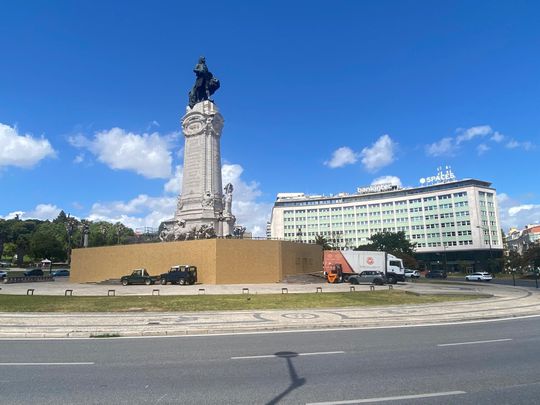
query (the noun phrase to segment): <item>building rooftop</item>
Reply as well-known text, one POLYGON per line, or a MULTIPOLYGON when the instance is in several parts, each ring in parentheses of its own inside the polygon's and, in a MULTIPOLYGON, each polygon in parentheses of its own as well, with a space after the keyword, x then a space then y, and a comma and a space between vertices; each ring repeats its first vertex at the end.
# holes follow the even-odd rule
POLYGON ((400 187, 395 185, 387 184, 358 188, 356 193, 351 194, 342 192, 342 193, 326 195, 307 195, 303 193, 278 193, 275 206, 286 205, 291 202, 306 201, 319 202, 320 204, 327 203, 338 203, 367 200, 386 198, 396 198, 452 189, 468 186, 478 186, 486 188, 491 188, 492 183, 475 179, 464 179, 435 184, 415 187, 400 187))

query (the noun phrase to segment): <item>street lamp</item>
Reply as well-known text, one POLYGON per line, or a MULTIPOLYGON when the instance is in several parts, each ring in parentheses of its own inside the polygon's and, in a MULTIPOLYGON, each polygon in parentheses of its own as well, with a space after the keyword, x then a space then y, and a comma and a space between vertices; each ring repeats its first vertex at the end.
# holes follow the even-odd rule
POLYGON ((491 240, 491 236, 489 232, 489 228, 484 227, 477 225, 476 228, 480 229, 487 232, 488 238, 489 247, 490 259, 490 271, 491 269, 491 264, 493 260, 492 247, 491 240))

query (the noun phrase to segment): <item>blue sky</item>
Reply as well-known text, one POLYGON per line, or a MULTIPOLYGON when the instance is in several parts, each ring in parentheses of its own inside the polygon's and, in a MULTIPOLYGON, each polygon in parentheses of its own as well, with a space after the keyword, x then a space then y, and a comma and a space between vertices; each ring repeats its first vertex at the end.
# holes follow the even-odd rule
POLYGON ((404 186, 417 186, 419 178, 434 174, 439 165, 450 165, 458 178, 477 178, 492 182, 500 195, 501 218, 505 228, 540 221, 540 195, 537 158, 540 151, 540 7, 537 2, 463 1, 309 1, 258 2, 100 1, 3 1, 0 5, 0 51, 0 187, 4 196, 0 202, 0 217, 53 218, 60 209, 81 218, 119 220, 132 227, 155 226, 173 214, 182 172, 182 141, 180 122, 194 78, 192 71, 199 55, 205 55, 209 68, 223 84, 214 98, 225 119, 221 148, 225 180, 235 183, 234 210, 240 222, 261 235, 277 192, 303 192, 313 194, 347 193, 387 175, 404 186))

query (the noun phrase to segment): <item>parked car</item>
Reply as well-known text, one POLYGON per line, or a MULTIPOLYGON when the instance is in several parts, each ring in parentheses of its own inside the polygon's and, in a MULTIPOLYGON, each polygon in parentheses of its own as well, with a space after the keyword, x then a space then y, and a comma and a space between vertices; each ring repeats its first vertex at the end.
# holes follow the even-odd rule
POLYGON ((427 278, 434 278, 445 279, 447 278, 447 274, 445 271, 439 270, 432 270, 425 274, 426 279, 427 278))
POLYGON ((197 267, 188 265, 177 265, 171 267, 169 271, 160 275, 160 283, 165 286, 167 283, 184 285, 188 284, 193 285, 197 280, 197 267))
POLYGON ((122 276, 120 282, 121 280, 122 285, 126 286, 130 284, 142 284, 151 285, 155 283, 157 277, 150 276, 146 269, 142 268, 143 269, 135 269, 130 275, 122 276))
POLYGON ((2 280, 6 278, 7 276, 7 272, 5 271, 0 271, 0 279, 2 279, 2 280))
POLYGON ((476 273, 469 274, 465 276, 466 281, 490 281, 494 278, 493 277, 490 273, 486 272, 474 272, 476 273))
POLYGON ((36 268, 34 269, 30 269, 24 272, 24 276, 26 277, 43 276, 44 276, 44 272, 40 269, 36 268))
POLYGON ((55 277, 69 277, 70 275, 70 271, 66 269, 60 269, 53 271, 52 274, 55 277))
POLYGON ((385 284, 387 280, 383 273, 376 271, 370 271, 366 270, 361 272, 361 273, 349 276, 348 281, 352 284, 358 285, 359 284, 372 284, 381 285, 385 284))
POLYGON ((412 278, 410 279, 416 278, 420 278, 420 274, 418 270, 405 269, 405 278, 412 278))
POLYGON ((6 262, 0 262, 0 267, 10 267, 11 265, 10 263, 6 262))

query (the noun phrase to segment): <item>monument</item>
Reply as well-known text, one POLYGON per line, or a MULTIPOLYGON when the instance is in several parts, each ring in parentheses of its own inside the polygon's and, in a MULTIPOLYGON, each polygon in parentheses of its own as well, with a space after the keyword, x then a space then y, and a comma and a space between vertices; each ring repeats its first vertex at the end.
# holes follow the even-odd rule
POLYGON ((182 129, 185 139, 182 190, 178 198, 176 211, 173 219, 163 222, 160 227, 160 240, 174 240, 199 239, 215 237, 227 237, 234 234, 236 219, 232 212, 232 203, 233 185, 229 183, 223 188, 222 183, 220 143, 224 120, 213 100, 210 98, 220 86, 220 82, 207 68, 205 58, 201 57, 194 69, 196 77, 195 83, 189 94, 189 100, 185 115, 181 119, 182 129))

